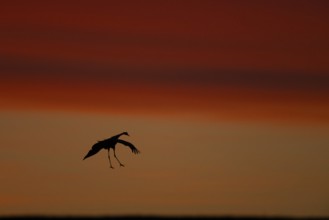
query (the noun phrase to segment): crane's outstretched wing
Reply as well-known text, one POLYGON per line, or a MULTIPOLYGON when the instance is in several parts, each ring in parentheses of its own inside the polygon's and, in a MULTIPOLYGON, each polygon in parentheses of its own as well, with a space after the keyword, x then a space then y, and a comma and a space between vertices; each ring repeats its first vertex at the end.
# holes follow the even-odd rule
POLYGON ((137 154, 141 152, 134 146, 134 145, 129 142, 119 139, 118 138, 117 143, 120 143, 127 146, 131 149, 133 153, 137 154))
POLYGON ((94 155, 100 151, 104 146, 104 141, 100 141, 98 142, 92 146, 92 147, 87 154, 83 159, 83 160, 89 157, 94 155))

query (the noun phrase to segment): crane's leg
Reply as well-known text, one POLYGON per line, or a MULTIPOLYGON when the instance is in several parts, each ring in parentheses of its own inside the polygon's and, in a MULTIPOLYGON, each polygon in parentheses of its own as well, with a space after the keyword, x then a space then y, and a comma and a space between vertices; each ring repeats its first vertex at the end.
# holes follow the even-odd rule
POLYGON ((111 163, 110 156, 110 147, 108 150, 108 157, 110 165, 110 168, 114 169, 114 168, 111 163))
POLYGON ((124 166, 119 160, 116 155, 115 151, 115 147, 113 150, 114 152, 114 156, 117 160, 119 162, 120 166, 121 168, 121 166, 124 167, 124 166))

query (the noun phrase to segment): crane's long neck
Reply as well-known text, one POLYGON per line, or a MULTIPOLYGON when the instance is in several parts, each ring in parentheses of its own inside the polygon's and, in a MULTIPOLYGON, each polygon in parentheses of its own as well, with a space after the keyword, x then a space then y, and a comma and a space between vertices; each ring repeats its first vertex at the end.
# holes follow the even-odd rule
POLYGON ((126 133, 124 132, 121 133, 115 136, 117 138, 118 138, 124 134, 126 133))

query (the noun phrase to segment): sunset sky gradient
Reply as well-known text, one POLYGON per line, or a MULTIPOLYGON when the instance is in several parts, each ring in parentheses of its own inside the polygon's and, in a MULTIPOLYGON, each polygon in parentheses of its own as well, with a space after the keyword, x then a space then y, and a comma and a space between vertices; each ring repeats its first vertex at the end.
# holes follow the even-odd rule
POLYGON ((193 1, 145 1, 136 1, 2 1, 0 6, 0 144, 2 152, 0 156, 0 215, 17 214, 100 215, 108 214, 211 215, 268 215, 329 216, 329 74, 329 1, 308 1, 304 0, 294 1, 193 1), (127 130, 132 136, 124 139, 134 143, 143 154, 136 156, 123 147, 118 149, 118 156, 128 166, 110 171, 105 151, 83 162, 82 158, 94 142, 116 134, 127 130))

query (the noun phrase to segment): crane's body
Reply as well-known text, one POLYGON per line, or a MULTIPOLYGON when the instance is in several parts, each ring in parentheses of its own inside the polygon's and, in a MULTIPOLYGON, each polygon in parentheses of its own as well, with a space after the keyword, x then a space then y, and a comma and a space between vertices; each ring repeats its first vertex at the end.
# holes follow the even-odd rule
POLYGON ((140 153, 138 149, 132 144, 129 142, 120 139, 118 138, 122 135, 126 135, 128 136, 130 135, 126 132, 123 132, 119 134, 112 137, 98 142, 94 144, 87 154, 83 159, 84 160, 87 158, 92 156, 99 152, 101 149, 105 149, 108 150, 108 157, 111 169, 112 168, 114 168, 111 163, 110 156, 110 150, 112 147, 114 154, 114 156, 119 163, 123 168, 124 166, 119 160, 116 155, 115 150, 116 144, 119 143, 129 147, 132 151, 132 152, 136 154, 140 153))

